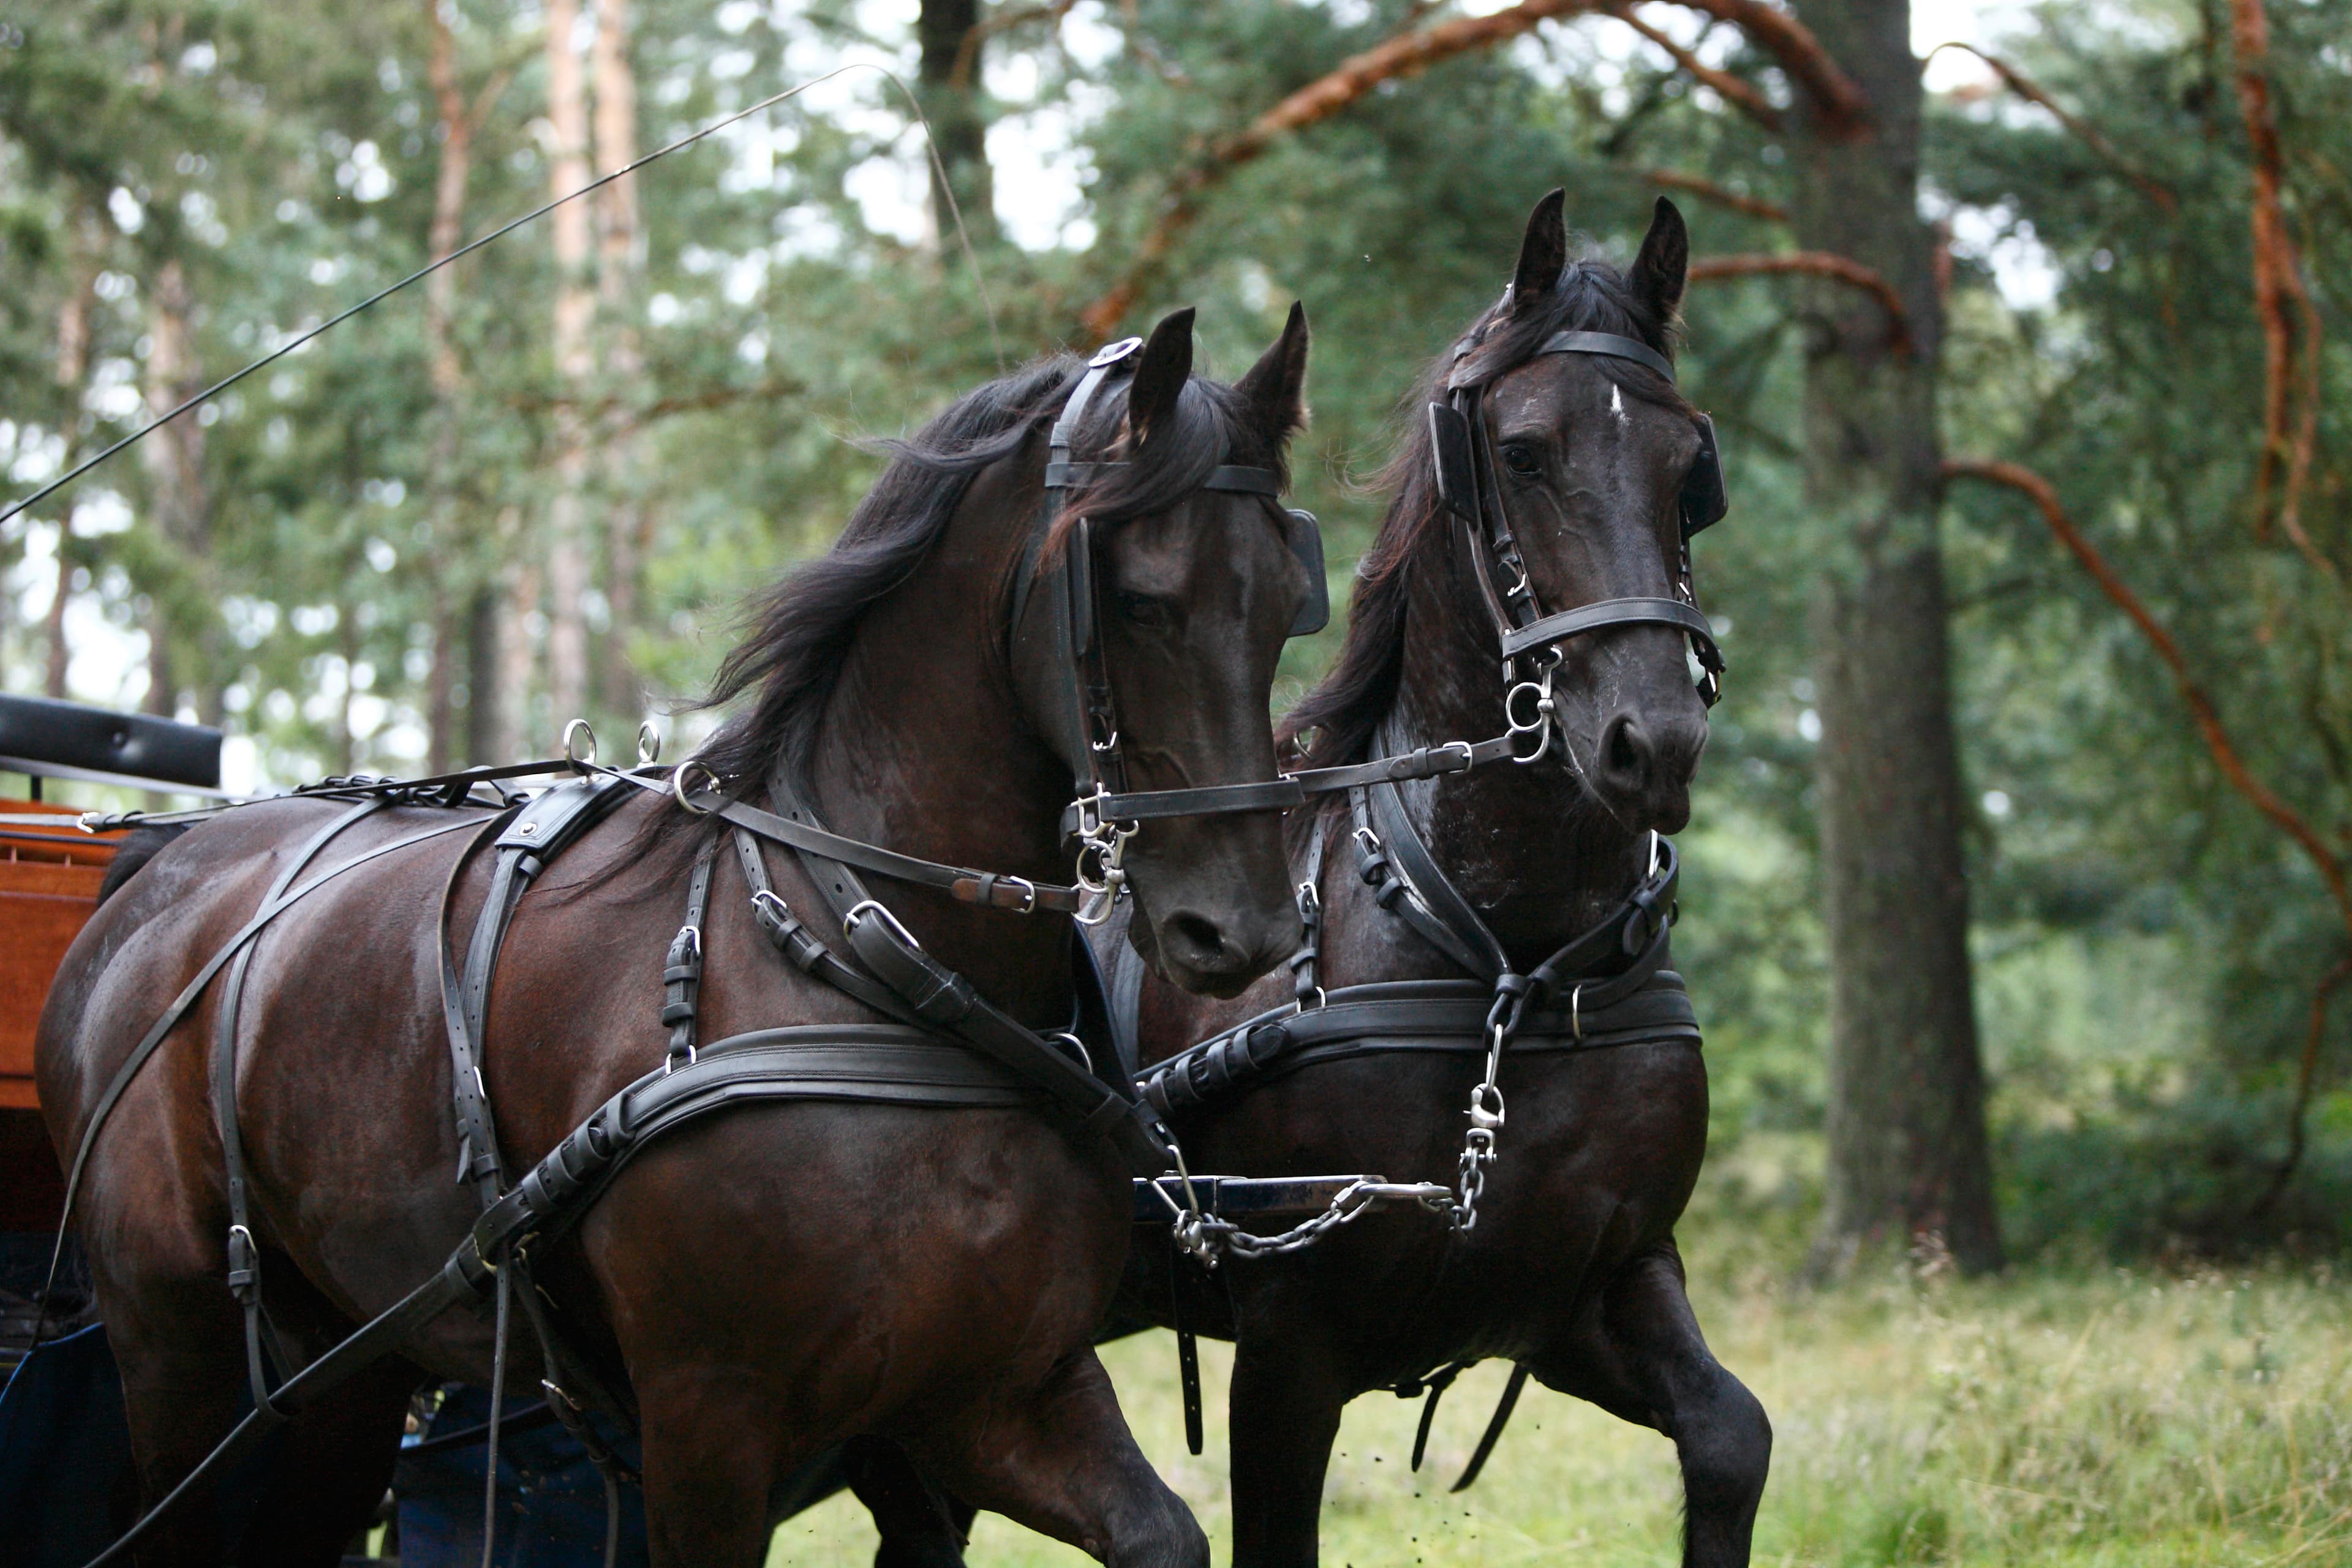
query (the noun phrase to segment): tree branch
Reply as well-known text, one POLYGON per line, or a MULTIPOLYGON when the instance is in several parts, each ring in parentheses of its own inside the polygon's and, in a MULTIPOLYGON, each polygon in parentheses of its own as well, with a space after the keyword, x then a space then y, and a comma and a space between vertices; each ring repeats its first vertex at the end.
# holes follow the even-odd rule
POLYGON ((1871 109, 1867 97, 1801 21, 1758 0, 1675 0, 1679 3, 1736 25, 1769 55, 1810 93, 1830 140, 1850 140, 1866 131, 1871 109))
POLYGON ((1643 170, 1636 172, 1641 180, 1662 188, 1686 193, 1765 221, 1782 223, 1788 222, 1788 211, 1775 204, 1740 193, 1703 178, 1673 171, 1643 170))
POLYGON ((2298 1167, 2306 1147, 2308 1109, 2315 1084, 2317 1066, 2333 993, 2348 978, 2352 978, 2352 954, 2340 959, 2320 980, 2312 996, 2304 1047, 2299 1058, 2295 1090, 2289 1115, 2287 1149, 2265 1190, 2248 1213, 2251 1219, 2265 1215, 2284 1194, 2298 1167))
POLYGON ((1793 274, 1827 278, 1872 294, 1887 315, 1891 346, 1906 358, 1916 352, 1901 295, 1881 274, 1848 258, 1826 252, 1799 251, 1787 253, 1741 254, 1696 259, 1690 264, 1687 279, 1692 282, 1769 275, 1793 274))
POLYGON ((2180 209, 2177 194, 2131 162, 2100 131, 2063 107, 2047 90, 2006 60, 1968 43, 1953 41, 1936 45, 1922 62, 1922 68, 1943 49, 1958 49, 1974 56, 1990 68, 2011 91, 2051 112, 2067 131, 2084 143, 2096 156, 2139 188, 2169 216, 2176 216, 2180 209))
POLYGON ((2283 159, 2266 71, 2270 31, 2263 0, 2231 0, 2238 95, 2253 162, 2252 212, 2255 302, 2265 341, 2264 437, 2255 479, 2258 530, 2266 535, 2272 521, 2271 496, 2283 460, 2289 472, 2276 519, 2298 550, 2331 580, 2338 575, 2300 526, 2300 502, 2315 435, 2318 397, 2319 318, 2301 281, 2297 254, 2282 209, 2283 159), (2288 436, 2294 355, 2290 300, 2304 319, 2306 392, 2294 437, 2288 436))
POLYGON ((1607 5, 1606 13, 1618 19, 1669 55, 1682 70, 1712 89, 1775 133, 1783 129, 1781 114, 1753 84, 1730 73, 1708 66, 1669 36, 1641 18, 1629 3, 1607 5))
POLYGON ((2301 847, 2326 885, 2348 935, 2352 937, 2352 892, 2343 862, 2314 826, 2252 773, 2229 738, 2210 695, 2192 679, 2181 647, 2070 519, 2047 479, 2017 464, 1999 460, 1948 458, 1941 467, 1947 478, 1968 478, 2007 486, 2026 495, 2041 511, 2047 525, 2105 595, 2134 622, 2174 678, 2176 687, 2203 740, 2229 783, 2269 820, 2301 847))
POLYGON ((1077 0, 1051 0, 1047 3, 1001 10, 967 29, 960 42, 949 79, 949 86, 960 91, 969 87, 979 49, 987 37, 1031 21, 1049 19, 1057 23, 1073 8, 1077 0))
MULTIPOLYGON (((1238 132, 1212 143, 1200 161, 1175 177, 1160 212, 1138 245, 1124 273, 1080 314, 1083 330, 1093 340, 1108 337, 1133 306, 1148 279, 1198 215, 1202 195, 1279 140, 1340 113, 1386 81, 1409 78, 1453 58, 1510 41, 1549 20, 1602 10, 1611 0, 1520 0, 1519 4, 1488 15, 1454 18, 1423 29, 1408 29, 1341 62, 1334 70, 1291 93, 1238 132)), ((1859 133, 1867 102, 1803 26, 1755 0, 1675 0, 1739 25, 1813 93, 1826 124, 1859 133)))

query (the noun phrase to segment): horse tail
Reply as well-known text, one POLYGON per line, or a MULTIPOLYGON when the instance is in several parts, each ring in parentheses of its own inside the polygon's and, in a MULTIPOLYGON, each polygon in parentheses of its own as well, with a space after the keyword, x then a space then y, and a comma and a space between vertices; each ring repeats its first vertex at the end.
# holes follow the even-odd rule
POLYGON ((188 830, 189 824, 143 826, 133 829, 119 842, 98 892, 97 902, 101 905, 168 845, 188 830))

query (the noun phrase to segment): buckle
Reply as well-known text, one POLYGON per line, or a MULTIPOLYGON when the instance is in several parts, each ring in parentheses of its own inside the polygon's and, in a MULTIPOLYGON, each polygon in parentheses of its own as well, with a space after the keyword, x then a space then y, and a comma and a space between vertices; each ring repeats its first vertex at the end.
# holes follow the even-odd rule
POLYGON ((853 936, 861 917, 869 913, 883 921, 896 937, 906 946, 919 952, 921 944, 890 910, 877 900, 869 899, 856 905, 844 916, 843 926, 845 936, 853 936))

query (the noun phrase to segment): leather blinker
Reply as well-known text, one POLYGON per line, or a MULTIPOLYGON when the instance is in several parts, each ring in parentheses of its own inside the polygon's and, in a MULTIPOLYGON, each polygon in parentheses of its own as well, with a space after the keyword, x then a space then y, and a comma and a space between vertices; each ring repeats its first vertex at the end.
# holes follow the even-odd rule
POLYGON ((1330 616, 1328 589, 1324 546, 1318 519, 1310 511, 1294 508, 1286 510, 1284 527, 1286 545, 1306 573, 1308 589, 1286 636, 1295 637, 1317 633, 1328 626, 1330 616))
POLYGON ((1478 500, 1472 458, 1471 435, 1468 422, 1460 411, 1446 404, 1432 403, 1427 406, 1434 465, 1434 477, 1442 501, 1456 515, 1474 523, 1478 520, 1478 500))
POLYGON ((1686 538, 1721 520, 1727 513, 1727 489, 1722 468, 1715 427, 1709 415, 1696 414, 1693 419, 1701 441, 1701 449, 1685 479, 1681 498, 1684 533, 1686 538))

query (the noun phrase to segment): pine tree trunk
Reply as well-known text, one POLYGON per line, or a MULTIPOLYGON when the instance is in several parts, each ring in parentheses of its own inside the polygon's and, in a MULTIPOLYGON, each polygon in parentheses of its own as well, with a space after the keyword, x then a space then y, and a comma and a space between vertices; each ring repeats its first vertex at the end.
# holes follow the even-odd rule
MULTIPOLYGON (((73 216, 72 270, 68 293, 58 310, 55 377, 58 396, 58 426, 66 443, 59 465, 61 472, 79 461, 82 405, 89 358, 90 314, 102 244, 95 215, 79 209, 73 216)), ((74 505, 69 494, 61 503, 56 550, 57 583, 44 618, 46 658, 44 692, 52 699, 64 700, 68 697, 70 654, 66 627, 73 573, 79 563, 71 525, 74 505)))
MULTIPOLYGON (((645 699, 627 651, 640 621, 641 541, 651 524, 637 481, 642 443, 624 394, 636 384, 643 363, 634 321, 643 268, 635 175, 617 179, 596 193, 604 380, 616 395, 599 444, 604 471, 606 584, 611 626, 600 644, 597 682, 604 708, 625 716, 638 713, 645 699)), ((636 157, 635 86, 630 52, 628 0, 599 0, 593 54, 595 161, 600 174, 625 167, 636 157)))
POLYGON ((517 762, 551 749, 554 737, 549 736, 547 745, 534 748, 530 744, 530 679, 535 651, 526 607, 539 603, 541 590, 540 572, 526 554, 510 563, 503 594, 503 613, 495 616, 495 755, 500 762, 517 762))
POLYGON ((467 732, 466 762, 468 766, 494 765, 520 759, 516 752, 505 749, 501 728, 502 691, 499 667, 501 625, 499 588, 493 583, 478 586, 468 609, 467 637, 467 732))
MULTIPOLYGON (((596 306, 592 268, 591 204, 574 201, 556 208, 550 218, 558 279, 551 342, 559 387, 553 426, 555 487, 549 511, 547 588, 547 674, 555 721, 559 727, 585 713, 588 690, 588 654, 584 601, 590 586, 584 489, 590 463, 583 405, 595 374, 592 331, 596 306)), ((551 195, 563 197, 589 182, 587 103, 579 55, 572 45, 579 13, 576 0, 547 0, 548 113, 551 127, 551 195)))
MULTIPOLYGON (((445 268, 427 279, 425 312, 428 377, 435 402, 435 427, 427 503, 433 542, 441 557, 431 573, 433 661, 428 686, 428 773, 442 773, 454 766, 457 729, 457 607, 463 601, 475 552, 464 547, 456 487, 464 377, 453 331, 457 284, 456 268, 445 268)), ((463 238, 463 211, 469 175, 472 120, 457 79, 454 40, 438 0, 423 0, 432 30, 428 78, 436 100, 441 149, 426 251, 436 258, 455 250, 463 238)), ((494 701, 494 693, 476 690, 472 701, 494 701)))
MULTIPOLYGON (((210 508, 204 467, 205 441, 202 423, 192 414, 156 430, 139 448, 148 479, 151 517, 168 565, 163 575, 149 583, 150 689, 144 706, 149 712, 168 716, 175 711, 184 677, 174 658, 174 643, 196 647, 208 642, 205 626, 184 625, 181 606, 206 599, 187 579, 203 575, 210 552, 210 508)), ((146 395, 151 415, 161 415, 183 402, 202 387, 202 373, 190 338, 194 302, 182 263, 176 258, 164 260, 151 280, 146 395)), ((206 722, 215 721, 218 704, 206 697, 214 682, 210 669, 198 671, 198 713, 206 722)))
POLYGON ((1828 1192, 1815 1267, 1832 1271, 1874 1241, 1936 1241, 1969 1270, 1997 1268, 2003 1258, 1993 1208, 1968 944, 1969 894, 1961 847, 1962 789, 1951 718, 1947 616, 1937 530, 1937 360, 1941 327, 1931 230, 1917 214, 1921 68, 1910 51, 1908 0, 1798 0, 1801 19, 1872 100, 1872 121, 1861 136, 1835 139, 1811 112, 1795 138, 1798 246, 1847 256, 1885 276, 1904 299, 1915 354, 1898 353, 1884 310, 1867 295, 1825 282, 1813 285, 1805 406, 1808 500, 1843 539, 1817 588, 1813 621, 1823 731, 1818 760, 1832 981, 1828 1192))
POLYGON ((965 40, 981 21, 981 0, 921 0, 919 26, 921 94, 924 110, 948 183, 943 189, 935 171, 930 181, 934 231, 943 254, 955 247, 955 221, 947 193, 950 192, 974 245, 992 243, 998 236, 982 102, 982 46, 976 37, 967 52, 965 40))

